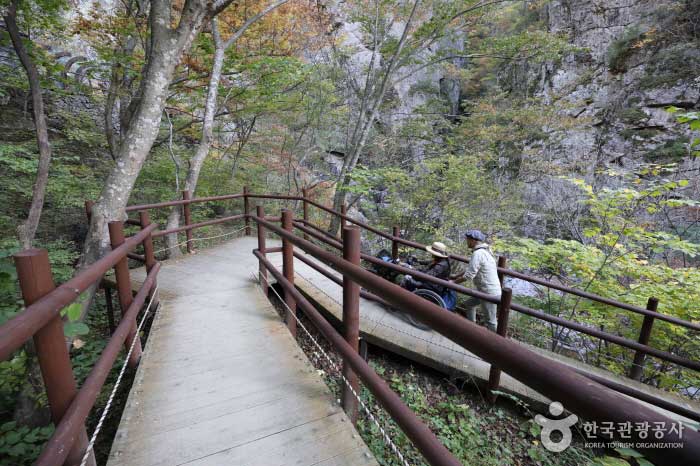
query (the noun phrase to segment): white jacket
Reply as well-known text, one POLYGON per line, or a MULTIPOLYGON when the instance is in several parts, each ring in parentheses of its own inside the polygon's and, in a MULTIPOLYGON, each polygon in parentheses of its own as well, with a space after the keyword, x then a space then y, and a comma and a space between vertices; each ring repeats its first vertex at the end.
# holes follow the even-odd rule
POLYGON ((465 277, 472 279, 474 284, 479 291, 490 294, 500 296, 501 294, 501 286, 498 278, 497 269, 497 263, 489 249, 488 243, 479 243, 474 249, 473 253, 465 271, 465 277))

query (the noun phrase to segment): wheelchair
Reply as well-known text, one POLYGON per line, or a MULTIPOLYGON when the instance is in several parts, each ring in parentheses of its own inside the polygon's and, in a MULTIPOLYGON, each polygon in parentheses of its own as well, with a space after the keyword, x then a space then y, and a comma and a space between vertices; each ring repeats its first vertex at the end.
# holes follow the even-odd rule
MULTIPOLYGON (((450 310, 444 298, 434 291, 424 288, 418 288, 412 292, 418 296, 439 306, 447 310, 450 310)), ((410 324, 415 327, 424 330, 429 330, 432 328, 416 318, 410 313, 402 312, 403 315, 410 324)))
MULTIPOLYGON (((441 295, 431 289, 419 287, 411 292, 416 295, 431 302, 436 305, 453 313, 456 306, 457 295, 454 290, 447 289, 443 295, 441 295)), ((396 284, 401 273, 378 265, 373 265, 370 269, 371 272, 396 284)), ((425 324, 410 314, 395 309, 410 325, 423 330, 429 330, 432 328, 425 324)), ((385 248, 374 256, 385 262, 397 263, 392 258, 390 253, 385 248)), ((403 265, 412 268, 419 263, 415 257, 409 256, 403 265)))

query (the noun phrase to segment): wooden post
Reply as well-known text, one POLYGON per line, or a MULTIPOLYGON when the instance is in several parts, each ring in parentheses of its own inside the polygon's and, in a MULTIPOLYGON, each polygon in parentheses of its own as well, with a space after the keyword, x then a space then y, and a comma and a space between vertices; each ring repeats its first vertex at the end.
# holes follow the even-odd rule
POLYGON ((247 186, 244 186, 243 189, 244 211, 245 217, 245 233, 247 237, 251 235, 250 221, 249 214, 250 216, 249 205, 249 190, 247 186))
MULTIPOLYGON (((497 326, 497 334, 507 339, 508 323, 509 315, 512 298, 512 290, 509 288, 502 288, 501 301, 498 307, 497 326)), ((488 387, 488 394, 490 403, 495 403, 497 397, 492 391, 499 389, 501 369, 492 364, 490 368, 488 387)))
POLYGON ((365 339, 361 338, 360 337, 359 346, 359 350, 360 356, 366 361, 364 362, 368 362, 368 345, 365 339))
MULTIPOLYGON (((63 320, 57 311, 55 316, 32 337, 46 391, 53 423, 58 424, 78 392, 63 330, 63 320)), ((25 305, 29 306, 51 292, 55 288, 47 251, 42 249, 30 249, 15 254, 14 258, 20 286, 25 305)), ((84 426, 80 429, 77 439, 71 448, 65 463, 66 465, 79 464, 89 442, 84 426)), ((94 454, 91 453, 88 464, 95 465, 94 454)))
POLYGON ((347 213, 347 208, 345 203, 344 202, 341 206, 340 227, 340 233, 341 243, 343 237, 345 233, 345 228, 347 227, 347 223, 344 217, 347 213))
MULTIPOLYGON (((355 352, 359 352, 359 314, 360 286, 346 276, 343 276, 343 326, 345 339, 355 352)), ((345 410, 352 423, 356 423, 358 415, 358 401, 352 390, 359 395, 359 378, 344 360, 343 373, 349 384, 344 384, 342 401, 345 410)), ((356 226, 344 227, 343 240, 343 258, 359 267, 361 250, 360 241, 360 229, 356 226)))
POLYGON ((347 215, 347 207, 345 203, 344 202, 341 206, 341 217, 340 221, 341 231, 341 237, 343 232, 347 225, 347 223, 344 217, 345 216, 347 215))
MULTIPOLYGON (((133 301, 133 297, 127 257, 123 257, 114 267, 118 295, 122 318, 133 301)), ((133 368, 137 366, 142 353, 141 343, 137 331, 136 319, 132 325, 130 332, 125 342, 125 348, 128 350, 135 338, 136 340, 128 365, 133 368)), ((108 224, 111 246, 113 250, 125 242, 123 228, 123 223, 119 221, 113 221, 108 224)))
POLYGON ((114 332, 116 327, 115 324, 113 303, 112 296, 112 292, 109 287, 105 286, 104 289, 105 296, 106 310, 107 315, 110 334, 111 336, 114 332))
MULTIPOLYGON (((506 268, 507 266, 507 258, 504 256, 499 256, 498 259, 498 267, 501 268, 506 268)), ((499 271, 497 273, 501 288, 503 288, 505 276, 504 273, 499 271)))
MULTIPOLYGON (((303 215, 304 225, 308 227, 308 223, 309 218, 308 213, 308 203, 307 201, 309 193, 307 188, 302 188, 303 206, 303 215)), ((309 238, 308 234, 304 233, 303 238, 308 241, 310 239, 309 238)))
POLYGON ((90 200, 86 200, 84 204, 85 206, 85 210, 88 224, 90 224, 92 216, 92 210, 94 206, 94 202, 90 200))
MULTIPOLYGON (((258 249, 263 256, 265 256, 266 246, 265 231, 265 227, 259 223, 257 225, 258 249)), ((267 297, 268 291, 267 270, 262 261, 259 261, 259 279, 263 292, 267 297)), ((257 218, 265 219, 264 207, 261 204, 256 207, 257 218)))
MULTIPOLYGON (((635 380, 640 380, 643 373, 643 366, 646 354, 642 351, 638 349, 635 353, 633 362, 629 373, 629 377, 635 380)), ((640 332, 638 342, 644 345, 648 345, 651 334, 654 321, 654 317, 652 316, 645 315, 640 332)), ((658 299, 654 297, 649 297, 646 309, 657 313, 658 303, 658 299)))
MULTIPOLYGON (((399 256, 399 244, 394 238, 392 241, 392 259, 396 260, 399 256)), ((400 237, 400 230, 399 226, 393 226, 392 232, 392 236, 396 238, 400 237)))
MULTIPOLYGON (((144 239, 143 243, 146 268, 148 272, 152 269, 156 262, 154 254, 154 249, 153 244, 152 237, 150 234, 144 239)), ((147 210, 142 210, 138 212, 142 230, 148 227, 151 223, 149 214, 147 210)))
MULTIPOLYGON (((156 263, 156 259, 154 253, 152 234, 150 234, 144 239, 143 243, 146 271, 149 273, 156 263)), ((147 228, 151 223, 149 214, 147 210, 141 210, 139 213, 139 218, 141 225, 141 229, 147 228)), ((153 286, 149 295, 149 300, 152 296, 153 290, 156 289, 157 284, 154 282, 153 286)), ((160 298, 156 295, 153 299, 153 304, 156 306, 160 298)))
MULTIPOLYGON (((190 203, 186 202, 183 206, 183 214, 186 227, 192 224, 191 218, 191 214, 190 203)), ((186 229, 187 247, 187 252, 191 254, 193 251, 193 236, 191 228, 186 229)), ((182 191, 182 196, 184 201, 191 201, 191 193, 187 190, 182 191)))
MULTIPOLYGON (((284 277, 293 285, 294 281, 294 268, 293 245, 289 240, 282 238, 283 273, 284 277)), ((289 308, 286 312, 286 322, 289 330, 292 336, 296 337, 296 302, 289 293, 285 293, 285 302, 289 308)), ((287 231, 291 233, 293 230, 293 211, 283 208, 281 217, 282 223, 282 227, 287 231)))

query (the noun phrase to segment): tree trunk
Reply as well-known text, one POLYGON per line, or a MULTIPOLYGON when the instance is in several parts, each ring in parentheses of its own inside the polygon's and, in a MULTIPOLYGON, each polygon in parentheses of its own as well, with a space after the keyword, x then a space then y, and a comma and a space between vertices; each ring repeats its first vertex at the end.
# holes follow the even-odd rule
MULTIPOLYGON (((197 185, 199 175, 204 162, 209 153, 213 136, 213 129, 219 85, 225 53, 217 28, 216 20, 212 19, 212 30, 215 40, 215 47, 214 59, 209 81, 201 139, 194 156, 191 160, 184 187, 188 191, 193 195, 197 185)), ((178 234, 167 235, 167 245, 169 249, 169 257, 176 257, 182 254, 178 244, 178 234)), ((180 206, 174 206, 168 217, 166 229, 177 228, 179 224, 181 212, 180 206)))
POLYGON ((22 248, 27 249, 31 248, 37 231, 43 207, 48 179, 51 156, 51 149, 48 136, 48 127, 45 113, 39 74, 35 65, 24 46, 16 21, 18 0, 14 0, 8 8, 4 20, 15 51, 28 77, 32 100, 33 114, 39 154, 39 159, 36 178, 33 188, 31 204, 27 218, 17 229, 18 235, 22 248))
MULTIPOLYGON (((405 25, 397 47, 388 64, 380 85, 372 103, 369 117, 365 120, 365 109, 361 107, 358 117, 356 128, 361 128, 359 133, 354 130, 351 150, 347 155, 337 181, 333 202, 333 209, 339 212, 345 200, 346 194, 344 188, 350 183, 350 174, 355 167, 365 146, 374 121, 377 117, 379 108, 383 101, 391 77, 397 66, 397 62, 405 43, 420 0, 415 0, 410 14, 405 25)), ((332 216, 328 232, 336 236, 340 227, 340 218, 332 216)), ((369 78, 365 86, 365 93, 371 89, 369 78)))
MULTIPOLYGON (((108 177, 101 193, 94 206, 81 260, 81 267, 91 264, 109 250, 109 240, 107 232, 107 223, 111 221, 125 218, 125 208, 138 175, 158 133, 167 95, 167 91, 176 67, 185 51, 189 48, 194 38, 201 29, 206 16, 221 11, 231 0, 216 2, 212 6, 207 3, 187 0, 183 8, 180 21, 176 28, 170 28, 171 20, 171 11, 170 2, 166 0, 152 0, 149 19, 151 33, 148 60, 142 78, 137 98, 132 101, 133 111, 122 141, 117 152, 116 163, 108 177)), ((84 307, 80 317, 84 317, 94 291, 94 286, 90 293, 90 299, 84 300, 84 307)))
MULTIPOLYGON (((7 9, 6 14, 3 18, 15 51, 28 77, 31 95, 36 136, 39 152, 39 160, 35 182, 33 188, 31 205, 27 218, 17 229, 18 238, 23 249, 28 249, 32 246, 41 216, 46 190, 51 154, 40 79, 36 66, 24 46, 16 20, 18 0, 14 0, 7 9)), ((30 341, 23 346, 27 355, 26 380, 15 400, 13 418, 21 425, 32 427, 46 426, 50 421, 50 413, 47 405, 42 407, 39 402, 45 391, 41 374, 36 358, 33 343, 30 341)))
MULTIPOLYGON (((224 42, 220 34, 216 17, 211 20, 211 29, 215 47, 214 58, 207 93, 201 139, 194 156, 191 160, 184 188, 194 196, 202 166, 208 155, 212 144, 214 120, 216 115, 218 91, 226 50, 234 44, 249 27, 267 14, 287 2, 289 0, 281 0, 267 7, 257 14, 250 18, 230 37, 224 42)), ((183 255, 178 245, 178 234, 167 235, 167 245, 170 258, 183 255)), ((179 228, 180 210, 177 206, 172 209, 168 219, 166 229, 179 228)))

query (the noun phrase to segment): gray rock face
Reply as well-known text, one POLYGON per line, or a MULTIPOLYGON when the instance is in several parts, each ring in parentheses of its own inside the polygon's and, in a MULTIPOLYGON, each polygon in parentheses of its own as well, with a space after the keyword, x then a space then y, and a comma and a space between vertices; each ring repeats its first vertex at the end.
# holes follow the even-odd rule
MULTIPOLYGON (((461 84, 458 79, 448 75, 444 66, 422 66, 434 59, 437 54, 449 51, 456 56, 464 51, 463 36, 456 33, 447 35, 420 53, 410 65, 399 67, 394 73, 378 118, 381 127, 388 133, 394 131, 413 117, 416 111, 430 100, 436 98, 443 99, 452 115, 459 114, 461 102, 461 84)), ((353 81, 362 87, 365 81, 370 63, 375 68, 385 65, 389 57, 373 50, 372 38, 359 22, 354 22, 344 2, 328 2, 327 6, 338 26, 338 35, 342 40, 338 48, 344 50, 348 57, 344 64, 353 81)), ((405 24, 397 19, 391 26, 390 35, 397 40, 401 37, 405 24)), ((422 155, 422 142, 418 141, 408 148, 418 160, 422 155)), ((454 58, 441 63, 451 64, 458 68, 465 65, 465 58, 454 58)), ((328 157, 329 167, 333 171, 336 161, 328 157)), ((346 100, 356 104, 357 96, 349 95, 346 100)), ((333 150, 343 151, 344 147, 332 147, 333 150)), ((345 138, 338 138, 339 143, 345 138)))
POLYGON ((544 77, 540 93, 550 103, 564 107, 567 115, 590 123, 566 134, 554 150, 558 158, 586 162, 588 176, 605 167, 632 168, 641 160, 667 159, 682 162, 683 156, 678 146, 676 152, 657 150, 688 135, 663 108, 672 105, 691 109, 700 105, 700 52, 696 38, 682 38, 686 43, 654 42, 659 30, 681 22, 685 13, 682 2, 638 0, 555 0, 548 5, 546 12, 550 32, 566 34, 573 45, 580 47, 583 51, 566 57, 558 66, 549 65, 542 73, 544 77))
POLYGON ((554 0, 547 7, 548 22, 551 32, 558 33, 562 32, 568 34, 574 44, 590 49, 591 56, 597 61, 604 61, 606 52, 609 45, 623 34, 625 29, 637 23, 648 11, 649 6, 660 3, 641 0, 554 0))
MULTIPOLYGON (((524 92, 535 93, 562 115, 574 119, 570 129, 560 130, 543 129, 550 139, 534 156, 562 167, 565 173, 577 174, 596 186, 614 187, 620 180, 605 174, 611 169, 619 173, 633 173, 643 162, 677 163, 685 173, 697 169, 698 161, 689 157, 686 143, 693 135, 664 109, 671 105, 691 109, 700 108, 700 36, 687 26, 700 12, 700 5, 693 7, 693 2, 636 0, 552 0, 543 13, 550 32, 565 36, 577 50, 556 63, 550 63, 538 68, 531 67, 518 77, 514 85, 524 92)), ((569 212, 581 195, 577 188, 562 180, 543 178, 526 187, 526 202, 552 214, 548 216, 531 212, 524 223, 527 236, 544 238, 546 234, 575 235, 575 212, 569 212)))

